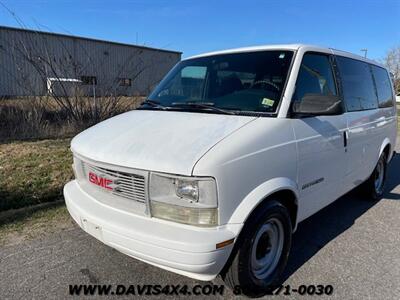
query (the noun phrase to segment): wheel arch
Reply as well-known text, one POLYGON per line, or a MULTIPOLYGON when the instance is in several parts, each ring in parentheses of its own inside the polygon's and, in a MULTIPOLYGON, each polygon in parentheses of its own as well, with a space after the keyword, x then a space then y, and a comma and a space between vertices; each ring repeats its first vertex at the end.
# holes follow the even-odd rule
POLYGON ((387 136, 382 143, 380 149, 379 155, 378 158, 385 152, 387 161, 388 162, 390 161, 393 150, 392 152, 392 146, 389 138, 387 136))
POLYGON ((236 209, 230 219, 229 223, 240 223, 244 224, 256 209, 268 201, 273 199, 279 202, 287 208, 289 212, 292 224, 292 229, 294 232, 297 227, 298 203, 298 195, 297 186, 294 181, 288 178, 274 178, 260 185, 247 195, 236 209))

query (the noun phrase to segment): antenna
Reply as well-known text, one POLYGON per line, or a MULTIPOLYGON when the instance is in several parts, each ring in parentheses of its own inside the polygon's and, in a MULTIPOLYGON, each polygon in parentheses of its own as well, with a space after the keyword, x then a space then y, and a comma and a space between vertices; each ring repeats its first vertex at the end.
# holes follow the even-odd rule
POLYGON ((361 52, 364 52, 364 58, 367 58, 367 55, 368 49, 364 48, 365 49, 360 49, 361 52))

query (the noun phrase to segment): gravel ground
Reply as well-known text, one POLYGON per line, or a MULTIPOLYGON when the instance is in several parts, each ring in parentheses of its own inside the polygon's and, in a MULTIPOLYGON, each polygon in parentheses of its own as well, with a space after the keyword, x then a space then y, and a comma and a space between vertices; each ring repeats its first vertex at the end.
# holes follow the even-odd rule
MULTIPOLYGON (((345 196, 302 223, 295 234, 293 246, 285 278, 285 284, 295 288, 301 285, 320 284, 333 286, 333 294, 325 298, 336 299, 400 299, 400 155, 396 155, 390 166, 387 189, 384 199, 378 202, 369 202, 352 193, 345 196)), ((186 285, 206 284, 153 267, 126 256, 102 244, 85 233, 74 224, 53 233, 20 242, 17 244, 0 247, 0 299, 37 298, 61 299, 69 298, 68 289, 69 284, 161 284, 186 285)), ((300 297, 293 293, 287 297, 282 295, 276 298, 292 299, 300 297)), ((230 298, 234 295, 226 289, 223 298, 230 298)), ((218 278, 213 284, 222 284, 218 278)))

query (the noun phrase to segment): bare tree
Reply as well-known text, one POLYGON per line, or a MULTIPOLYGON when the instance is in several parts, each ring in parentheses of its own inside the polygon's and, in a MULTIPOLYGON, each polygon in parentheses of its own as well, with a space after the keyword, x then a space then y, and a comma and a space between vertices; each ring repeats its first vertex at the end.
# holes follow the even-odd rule
MULTIPOLYGON (((134 85, 143 72, 162 62, 150 57, 143 57, 143 49, 138 49, 129 56, 119 65, 115 67, 113 74, 105 74, 105 69, 101 68, 95 71, 97 78, 102 78, 102 84, 98 85, 96 79, 92 78, 84 85, 81 81, 82 74, 92 74, 94 66, 106 63, 108 50, 102 50, 104 55, 93 57, 93 50, 90 55, 84 45, 76 43, 79 48, 79 58, 71 49, 76 48, 66 44, 65 40, 54 35, 51 43, 47 36, 38 32, 34 33, 30 32, 23 37, 10 40, 4 39, 0 41, 0 55, 13 62, 12 66, 17 70, 4 70, 28 97, 24 97, 24 105, 17 104, 18 108, 0 107, 0 115, 9 129, 5 132, 6 127, 2 126, 0 138, 9 135, 18 136, 17 132, 23 133, 23 138, 47 137, 45 130, 49 131, 49 124, 58 123, 59 127, 73 127, 68 132, 72 133, 83 129, 105 119, 138 106, 143 98, 138 96, 126 97, 127 89, 134 85), (121 87, 121 79, 129 77, 129 84, 121 87), (50 78, 56 86, 49 89, 47 84, 50 78), (61 49, 55 57, 54 48, 61 49), (47 90, 47 94, 43 96, 43 89, 47 90), (75 80, 65 80, 66 78, 75 80), (10 121, 15 120, 14 124, 10 121)), ((1 64, 0 68, 6 68, 1 64)), ((53 127, 52 133, 56 132, 53 127)))
MULTIPOLYGON (((68 127, 69 135, 119 113, 135 108, 143 101, 144 97, 140 97, 139 93, 135 96, 126 97, 130 88, 135 88, 137 82, 141 83, 141 78, 148 78, 143 72, 166 62, 160 57, 144 53, 143 49, 137 49, 119 65, 114 65, 109 58, 113 50, 102 48, 101 53, 95 53, 89 44, 76 42, 72 36, 70 41, 53 34, 51 39, 39 29, 43 25, 38 26, 38 31, 30 31, 23 36, 7 39, 4 35, 0 43, 0 55, 5 59, 13 62, 10 70, 6 70, 4 65, 0 65, 25 96, 17 101, 2 101, 0 108, 0 139, 18 138, 19 133, 24 138, 33 138, 55 136, 63 136, 64 131, 59 129, 68 127), (96 68, 105 64, 111 65, 112 72, 103 68, 96 68), (89 76, 83 76, 94 73, 97 77, 89 76), (49 89, 49 83, 56 85, 49 89), (100 77, 101 84, 96 83, 100 77)), ((0 1, 0 6, 12 16, 21 29, 27 29, 25 23, 11 10, 0 1)), ((52 32, 47 27, 46 31, 52 32)))
MULTIPOLYGON (((141 56, 143 51, 139 49, 121 64, 112 78, 99 86, 92 77, 86 86, 75 83, 72 87, 70 81, 65 81, 64 78, 81 78, 82 74, 91 73, 86 70, 96 65, 102 65, 101 61, 94 62, 95 58, 90 55, 82 45, 77 44, 82 47, 79 58, 75 57, 71 50, 60 37, 56 40, 58 45, 54 45, 54 40, 50 43, 46 36, 39 33, 35 34, 28 34, 23 38, 11 41, 1 41, 5 46, 3 51, 20 71, 15 81, 31 95, 37 95, 38 83, 34 78, 38 78, 43 86, 50 78, 57 84, 57 88, 48 90, 49 95, 54 101, 58 108, 66 112, 68 118, 77 123, 85 123, 90 119, 91 123, 95 123, 116 113, 121 110, 121 100, 124 93, 121 89, 119 79, 124 74, 128 74, 133 83, 147 68, 153 66, 153 62, 147 60, 145 64, 141 56), (62 54, 55 56, 52 46, 62 50, 62 54)), ((97 74, 104 79, 109 78, 111 74, 97 74)), ((98 68, 103 72, 102 68, 98 68)))
POLYGON ((396 93, 396 94, 400 93, 400 46, 398 46, 390 49, 387 53, 383 61, 385 65, 390 71, 393 74, 396 93))

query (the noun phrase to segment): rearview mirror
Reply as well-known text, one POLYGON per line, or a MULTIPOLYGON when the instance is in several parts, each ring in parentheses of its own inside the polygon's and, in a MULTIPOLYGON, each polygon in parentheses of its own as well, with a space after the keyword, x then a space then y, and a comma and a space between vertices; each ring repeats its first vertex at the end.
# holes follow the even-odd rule
POLYGON ((296 114, 313 115, 336 115, 342 113, 342 109, 341 100, 337 96, 331 95, 310 94, 306 94, 300 101, 294 101, 292 108, 292 112, 296 114))

